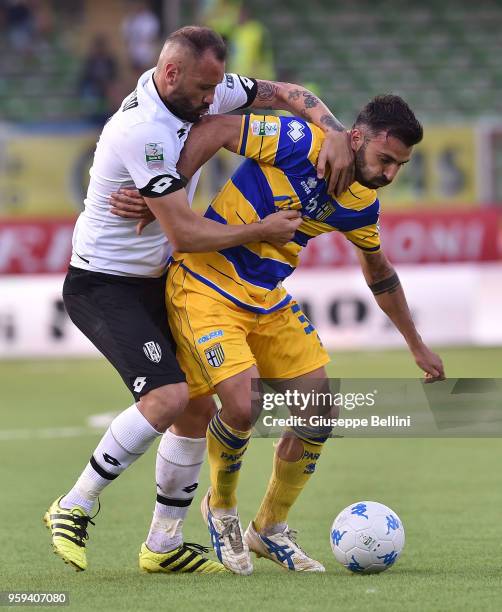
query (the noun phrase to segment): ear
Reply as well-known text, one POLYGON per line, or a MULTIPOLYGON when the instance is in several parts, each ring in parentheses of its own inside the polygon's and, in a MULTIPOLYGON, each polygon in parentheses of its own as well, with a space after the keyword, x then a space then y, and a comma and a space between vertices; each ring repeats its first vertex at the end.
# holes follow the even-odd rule
POLYGON ((350 138, 351 146, 354 151, 358 151, 363 144, 364 144, 365 138, 364 134, 360 128, 355 127, 350 130, 350 138))
POLYGON ((174 63, 167 63, 164 68, 164 73, 167 85, 174 85, 178 79, 180 73, 179 66, 174 63))

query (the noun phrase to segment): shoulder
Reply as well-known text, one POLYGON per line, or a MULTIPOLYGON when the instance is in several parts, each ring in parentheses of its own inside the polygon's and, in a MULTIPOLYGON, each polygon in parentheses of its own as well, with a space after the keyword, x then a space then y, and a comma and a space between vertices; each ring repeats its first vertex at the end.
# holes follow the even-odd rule
POLYGON ((361 210, 375 203, 378 199, 376 190, 364 186, 356 181, 350 185, 350 187, 341 196, 337 198, 338 203, 344 207, 356 210, 361 210))
POLYGON ((211 113, 216 113, 227 112, 250 106, 253 102, 256 96, 257 88, 257 83, 255 79, 232 73, 226 73, 221 83, 217 85, 215 93, 215 98, 210 110, 211 113))
POLYGON ((146 162, 151 161, 151 155, 160 156, 160 160, 170 165, 176 165, 182 148, 182 143, 175 129, 165 125, 164 123, 143 120, 128 126, 125 130, 123 124, 114 141, 119 148, 117 153, 122 154, 140 155, 145 157, 146 162))

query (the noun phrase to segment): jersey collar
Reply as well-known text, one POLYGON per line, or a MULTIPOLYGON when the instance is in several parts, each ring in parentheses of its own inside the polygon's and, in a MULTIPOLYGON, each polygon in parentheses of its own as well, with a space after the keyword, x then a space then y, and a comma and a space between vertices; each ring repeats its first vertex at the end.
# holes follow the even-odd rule
POLYGON ((181 125, 191 125, 191 123, 182 119, 172 112, 167 104, 162 100, 154 80, 153 75, 155 69, 151 69, 145 73, 140 77, 139 82, 147 95, 153 100, 157 108, 159 108, 172 121, 173 119, 181 125))

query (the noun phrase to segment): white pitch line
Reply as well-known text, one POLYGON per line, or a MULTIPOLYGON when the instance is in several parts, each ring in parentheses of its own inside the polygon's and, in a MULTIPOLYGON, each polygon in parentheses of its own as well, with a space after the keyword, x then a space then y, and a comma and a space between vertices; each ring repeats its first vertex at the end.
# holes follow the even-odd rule
POLYGON ((86 419, 87 426, 30 429, 0 430, 0 441, 26 440, 41 439, 55 439, 80 437, 90 435, 95 435, 106 430, 113 419, 118 413, 114 412, 108 412, 91 415, 86 419))
POLYGON ((0 430, 0 441, 26 440, 39 439, 46 439, 69 438, 79 437, 89 435, 96 435, 98 432, 94 429, 87 427, 62 427, 60 428, 24 429, 4 430, 0 430))

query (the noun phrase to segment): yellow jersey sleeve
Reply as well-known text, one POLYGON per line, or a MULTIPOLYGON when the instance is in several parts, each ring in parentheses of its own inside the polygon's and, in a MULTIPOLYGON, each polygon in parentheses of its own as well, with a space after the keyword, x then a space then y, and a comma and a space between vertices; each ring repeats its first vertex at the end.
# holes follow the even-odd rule
POLYGON ((347 218, 357 212, 358 225, 345 228, 341 225, 341 230, 347 239, 362 250, 371 252, 380 250, 380 235, 378 219, 379 215, 380 204, 375 190, 366 187, 355 181, 338 199, 338 203, 341 208, 346 211, 347 218))
POLYGON ((250 115, 243 116, 242 120, 239 144, 237 151, 240 155, 253 159, 261 163, 269 164, 278 167, 286 173, 305 174, 312 170, 316 162, 324 137, 322 130, 298 117, 263 115, 250 115))
POLYGON ((370 252, 375 252, 380 250, 380 235, 378 222, 371 225, 355 229, 344 233, 345 237, 356 246, 362 250, 370 252))

